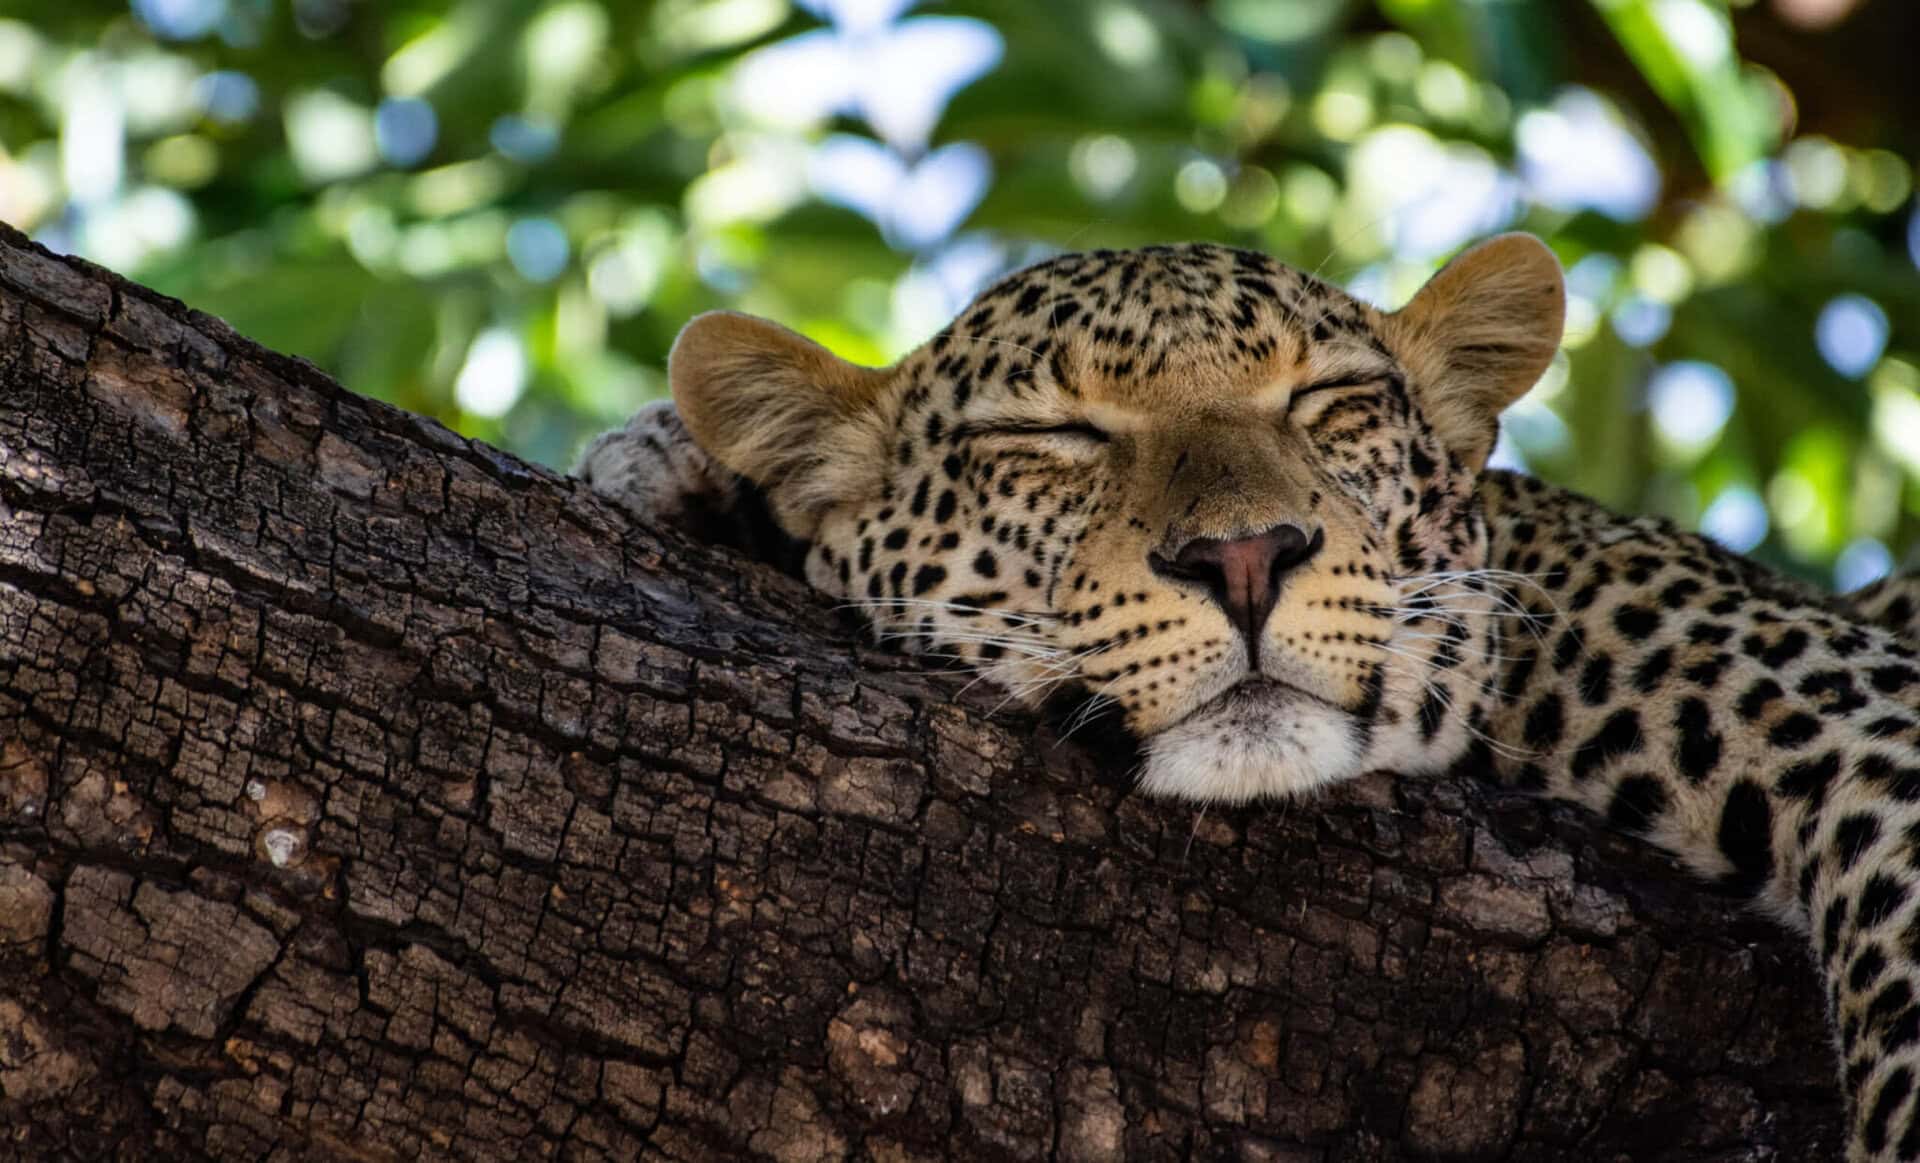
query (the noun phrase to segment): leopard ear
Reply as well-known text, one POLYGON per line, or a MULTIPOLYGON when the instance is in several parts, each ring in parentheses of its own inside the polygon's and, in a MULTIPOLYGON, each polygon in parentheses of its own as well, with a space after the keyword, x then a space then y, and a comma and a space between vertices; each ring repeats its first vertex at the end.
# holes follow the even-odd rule
POLYGON ((669 379, 677 411, 697 443, 723 465, 764 489, 775 518, 792 537, 811 539, 823 513, 832 506, 872 495, 881 486, 889 438, 881 406, 890 373, 849 364, 815 343, 775 323, 738 313, 715 311, 696 317, 680 332, 669 358, 669 379))
POLYGON ((1530 389, 1553 359, 1563 332, 1565 305, 1564 279, 1557 259, 1543 243, 1528 234, 1508 233, 1479 244, 1452 260, 1422 288, 1406 307, 1385 319, 1388 341, 1410 373, 1424 413, 1447 447, 1476 471, 1485 464, 1497 436, 1499 413, 1530 389))

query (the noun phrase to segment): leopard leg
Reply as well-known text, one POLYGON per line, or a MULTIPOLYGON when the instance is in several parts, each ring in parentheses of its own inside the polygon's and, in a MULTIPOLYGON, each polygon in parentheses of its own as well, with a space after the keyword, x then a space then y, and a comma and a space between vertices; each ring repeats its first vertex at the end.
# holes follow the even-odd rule
POLYGON ((693 438, 669 400, 642 407, 624 426, 600 434, 584 449, 572 473, 648 525, 674 528, 698 541, 728 546, 792 573, 801 572, 807 546, 782 532, 768 509, 764 492, 714 459, 693 438))
POLYGON ((670 401, 659 401, 637 411, 624 426, 600 434, 583 451, 572 473, 648 524, 677 526, 697 535, 714 520, 728 520, 741 501, 742 480, 717 463, 694 441, 670 401))

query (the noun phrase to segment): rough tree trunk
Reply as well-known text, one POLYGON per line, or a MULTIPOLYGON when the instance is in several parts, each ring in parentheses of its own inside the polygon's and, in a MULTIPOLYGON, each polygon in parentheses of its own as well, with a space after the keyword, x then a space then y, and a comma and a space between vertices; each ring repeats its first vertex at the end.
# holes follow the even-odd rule
POLYGON ((1081 750, 957 681, 863 649, 794 581, 632 525, 576 484, 337 387, 304 363, 258 349, 212 319, 0 231, 0 1153, 26 1159, 1055 1158, 1811 1160, 1833 1156, 1837 1117, 1820 999, 1797 942, 1682 881, 1666 864, 1572 816, 1453 781, 1364 780, 1334 802, 1205 814, 1129 794, 1126 758, 1081 750))

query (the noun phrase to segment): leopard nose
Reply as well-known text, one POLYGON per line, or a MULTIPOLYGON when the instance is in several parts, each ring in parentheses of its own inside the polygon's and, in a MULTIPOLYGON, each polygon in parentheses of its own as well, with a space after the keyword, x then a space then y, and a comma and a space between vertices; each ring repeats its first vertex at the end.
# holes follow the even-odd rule
POLYGON ((1279 524, 1254 535, 1229 539, 1195 538, 1180 546, 1170 558, 1157 553, 1149 554, 1149 565, 1158 576, 1205 585, 1210 598, 1222 607, 1244 639, 1257 664, 1259 634, 1278 598, 1283 577, 1309 560, 1321 549, 1324 538, 1318 529, 1311 533, 1294 524, 1279 524))

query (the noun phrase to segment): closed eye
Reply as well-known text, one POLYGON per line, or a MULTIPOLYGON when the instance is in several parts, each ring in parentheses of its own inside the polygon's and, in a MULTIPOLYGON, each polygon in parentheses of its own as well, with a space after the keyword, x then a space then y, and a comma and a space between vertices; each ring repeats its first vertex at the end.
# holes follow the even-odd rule
POLYGON ((1110 442, 1111 436, 1103 430, 1091 424, 1083 422, 1071 422, 1053 425, 1020 425, 1016 424, 972 426, 964 430, 966 435, 1021 437, 1064 437, 1085 440, 1102 444, 1110 442))
POLYGON ((1328 415, 1341 410, 1340 406, 1378 388, 1383 384, 1394 383, 1398 377, 1388 372, 1364 373, 1349 372, 1296 387, 1289 396, 1284 410, 1289 423, 1296 425, 1312 425, 1328 415))
POLYGON ((1393 377, 1385 373, 1358 374, 1350 374, 1338 376, 1296 387, 1289 395, 1289 405, 1301 398, 1315 393, 1374 386, 1393 377))

